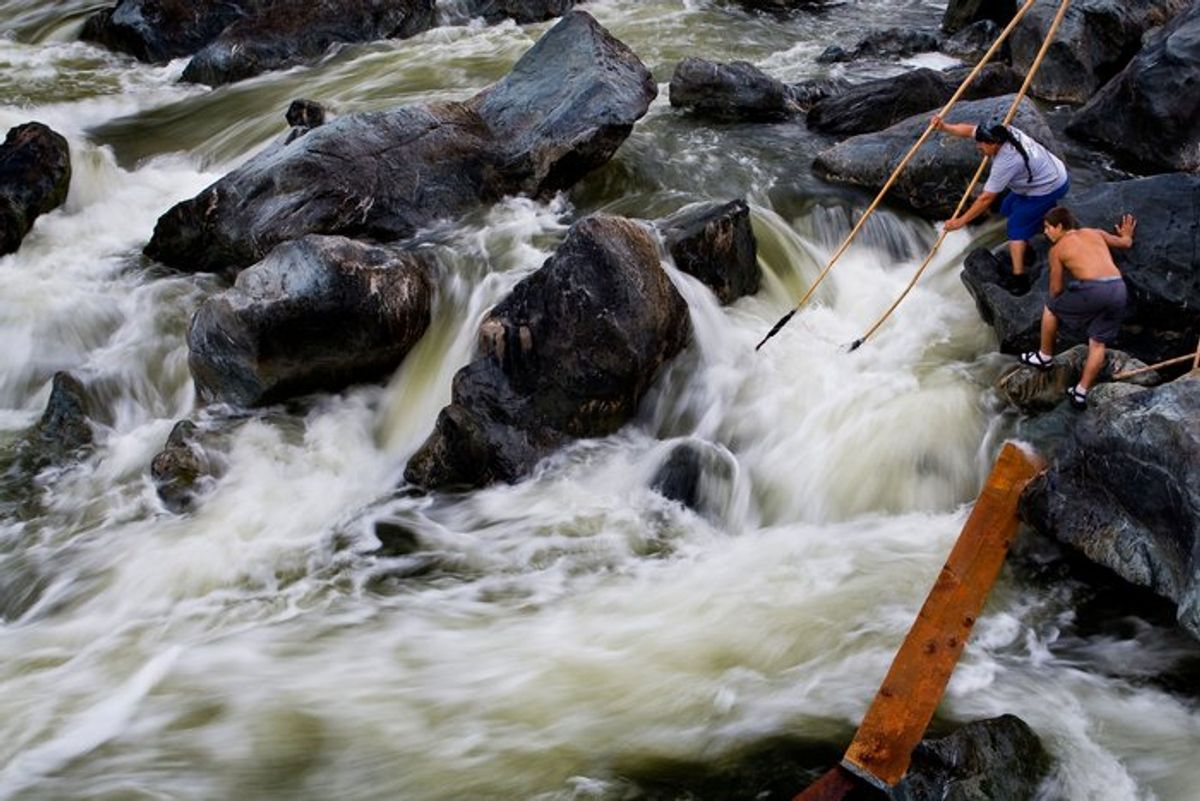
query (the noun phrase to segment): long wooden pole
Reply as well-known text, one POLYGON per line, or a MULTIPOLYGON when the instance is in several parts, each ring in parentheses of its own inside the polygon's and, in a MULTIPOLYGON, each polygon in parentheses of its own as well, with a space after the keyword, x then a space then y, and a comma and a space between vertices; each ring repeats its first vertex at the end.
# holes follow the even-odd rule
POLYGON ((1117 381, 1126 379, 1162 368, 1184 363, 1189 360, 1193 360, 1193 370, 1200 366, 1200 346, 1199 344, 1195 356, 1188 354, 1147 366, 1121 372, 1112 376, 1112 380, 1117 381))
MULTIPOLYGON (((916 142, 892 172, 886 183, 832 256, 816 279, 793 309, 781 318, 756 347, 757 351, 786 324, 796 312, 805 305, 876 209, 906 166, 933 131, 932 121, 916 142)), ((1025 4, 1016 12, 1013 18, 999 35, 941 110, 938 116, 946 116, 999 48, 1036 0, 1026 0, 1025 4)))
POLYGON ((1040 457, 1010 442, 1004 446, 957 540, 845 754, 841 763, 796 797, 793 801, 843 801, 864 781, 880 790, 894 786, 906 773, 914 747, 920 742, 1002 565, 1018 526, 1017 503, 1024 486, 1045 467, 1040 457))
MULTIPOLYGON (((1014 102, 1004 118, 1004 124, 1009 124, 1014 117, 1040 66, 1066 13, 1070 0, 1063 0, 1038 53, 1027 74, 1014 102)), ((853 342, 849 349, 853 351, 862 345, 879 329, 911 291, 940 248, 949 232, 943 229, 929 253, 903 291, 862 337, 853 342)), ((958 204, 952 216, 957 217, 977 184, 989 159, 985 156, 958 204)))

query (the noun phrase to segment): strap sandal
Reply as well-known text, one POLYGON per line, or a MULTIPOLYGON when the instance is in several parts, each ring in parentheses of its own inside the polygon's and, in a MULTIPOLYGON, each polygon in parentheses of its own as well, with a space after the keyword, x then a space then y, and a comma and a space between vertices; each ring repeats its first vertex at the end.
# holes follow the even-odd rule
POLYGON ((1087 393, 1079 391, 1078 386, 1073 386, 1066 390, 1066 394, 1069 402, 1072 408, 1078 410, 1084 410, 1087 406, 1087 393))
POLYGON ((1042 371, 1049 370, 1053 365, 1053 358, 1047 358, 1038 351, 1032 351, 1021 354, 1019 358, 1020 363, 1027 366, 1030 366, 1042 371))

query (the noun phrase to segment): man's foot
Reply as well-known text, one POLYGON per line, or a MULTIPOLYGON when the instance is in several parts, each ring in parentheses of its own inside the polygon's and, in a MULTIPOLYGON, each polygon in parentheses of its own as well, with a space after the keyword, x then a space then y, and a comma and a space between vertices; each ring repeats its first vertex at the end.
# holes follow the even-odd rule
POLYGON ((999 282, 1002 288, 1016 296, 1027 294, 1031 287, 1031 280, 1028 273, 1021 273, 1019 274, 1006 274, 1002 275, 999 282))
POLYGON ((1042 353, 1041 351, 1032 351, 1021 354, 1019 358, 1020 363, 1024 365, 1034 367, 1043 371, 1048 370, 1053 364, 1053 357, 1042 353))
POLYGON ((1084 410, 1087 406, 1087 390, 1081 390, 1077 384, 1066 391, 1069 402, 1072 408, 1078 410, 1084 410))

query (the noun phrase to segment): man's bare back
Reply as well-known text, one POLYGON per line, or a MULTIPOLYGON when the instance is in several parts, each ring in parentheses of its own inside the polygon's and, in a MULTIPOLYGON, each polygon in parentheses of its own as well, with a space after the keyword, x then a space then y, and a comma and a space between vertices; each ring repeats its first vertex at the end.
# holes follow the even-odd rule
POLYGON ((1127 213, 1116 227, 1117 236, 1100 229, 1088 228, 1065 230, 1060 228, 1055 230, 1057 237, 1050 237, 1055 241, 1050 252, 1051 274, 1051 294, 1057 294, 1056 289, 1061 290, 1061 273, 1056 267, 1064 268, 1076 280, 1084 281, 1104 278, 1119 277, 1120 273, 1111 256, 1110 248, 1127 248, 1131 246, 1136 220, 1127 213), (1059 282, 1054 281, 1056 277, 1060 278, 1059 282))

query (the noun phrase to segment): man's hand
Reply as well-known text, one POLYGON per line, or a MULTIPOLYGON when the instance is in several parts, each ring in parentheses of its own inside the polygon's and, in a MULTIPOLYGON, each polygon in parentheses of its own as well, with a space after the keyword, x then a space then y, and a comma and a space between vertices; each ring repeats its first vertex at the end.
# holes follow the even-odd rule
POLYGON ((1130 214, 1125 214, 1115 228, 1117 235, 1132 242, 1133 237, 1137 222, 1135 218, 1130 214))
POLYGON ((945 128, 945 123, 943 119, 940 115, 935 114, 932 118, 931 123, 934 129, 938 131, 943 131, 945 128))
POLYGON ((961 229, 966 225, 966 221, 959 217, 955 217, 944 222, 943 226, 945 231, 953 231, 961 229))

